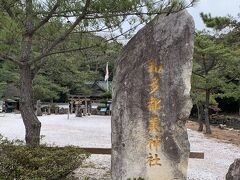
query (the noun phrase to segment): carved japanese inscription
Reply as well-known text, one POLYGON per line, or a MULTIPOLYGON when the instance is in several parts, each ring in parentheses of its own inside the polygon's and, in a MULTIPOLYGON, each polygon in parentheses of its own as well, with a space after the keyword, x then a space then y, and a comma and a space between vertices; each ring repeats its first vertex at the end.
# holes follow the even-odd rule
POLYGON ((161 99, 159 99, 156 95, 156 94, 159 90, 160 87, 159 84, 160 79, 158 78, 163 72, 163 64, 158 65, 156 64, 156 60, 150 58, 148 66, 148 71, 150 78, 151 82, 150 83, 150 91, 149 95, 150 95, 148 103, 148 108, 150 116, 149 120, 148 131, 148 141, 147 152, 148 154, 147 159, 147 163, 150 167, 155 166, 161 166, 160 160, 159 156, 158 151, 160 147, 160 141, 159 137, 160 133, 160 129, 158 113, 157 112, 162 109, 161 108, 161 99), (155 155, 153 157, 152 153, 153 154, 155 155))

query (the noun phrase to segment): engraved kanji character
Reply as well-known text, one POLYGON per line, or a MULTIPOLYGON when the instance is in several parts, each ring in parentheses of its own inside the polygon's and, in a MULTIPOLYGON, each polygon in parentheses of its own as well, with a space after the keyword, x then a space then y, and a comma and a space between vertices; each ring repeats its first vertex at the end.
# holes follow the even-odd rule
POLYGON ((162 73, 163 71, 163 64, 160 64, 158 67, 155 61, 153 60, 152 59, 149 63, 148 70, 149 73, 162 73))
POLYGON ((150 167, 154 165, 154 161, 153 157, 151 153, 149 153, 149 155, 147 159, 147 163, 148 163, 150 167))
POLYGON ((160 161, 159 163, 160 159, 158 156, 158 154, 155 154, 154 160, 154 164, 152 165, 157 165, 161 166, 160 161))
POLYGON ((148 142, 149 148, 152 152, 153 146, 155 148, 156 152, 157 152, 160 145, 160 139, 158 137, 157 135, 155 139, 151 138, 149 138, 148 142))
POLYGON ((156 133, 159 133, 160 131, 158 123, 158 118, 155 114, 155 116, 152 116, 150 119, 149 126, 148 128, 150 135, 153 131, 154 129, 156 133))
POLYGON ((159 84, 158 83, 159 79, 157 78, 156 78, 152 79, 152 80, 150 88, 150 94, 155 93, 159 88, 159 84))
POLYGON ((160 140, 158 136, 156 136, 154 141, 153 139, 153 146, 155 147, 156 151, 157 152, 160 145, 160 140))
POLYGON ((148 144, 151 151, 152 151, 152 145, 153 147, 155 143, 153 139, 151 138, 148 139, 148 144))
POLYGON ((160 104, 161 100, 154 97, 150 97, 148 104, 148 107, 150 111, 156 111, 160 109, 160 104))

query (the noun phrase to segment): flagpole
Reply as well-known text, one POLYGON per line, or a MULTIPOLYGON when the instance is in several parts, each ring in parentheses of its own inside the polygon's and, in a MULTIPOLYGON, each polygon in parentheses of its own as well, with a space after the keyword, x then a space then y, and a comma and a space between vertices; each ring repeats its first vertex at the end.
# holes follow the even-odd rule
MULTIPOLYGON (((107 84, 107 92, 109 92, 109 85, 108 78, 109 80, 109 75, 108 73, 107 84)), ((107 63, 107 70, 108 68, 108 61, 107 63)), ((109 69, 108 72, 109 74, 109 69)))
POLYGON ((107 78, 107 93, 109 91, 109 87, 108 80, 107 78))
POLYGON ((108 63, 107 61, 106 68, 105 81, 107 81, 107 93, 109 90, 109 81, 108 83, 109 76, 108 63))

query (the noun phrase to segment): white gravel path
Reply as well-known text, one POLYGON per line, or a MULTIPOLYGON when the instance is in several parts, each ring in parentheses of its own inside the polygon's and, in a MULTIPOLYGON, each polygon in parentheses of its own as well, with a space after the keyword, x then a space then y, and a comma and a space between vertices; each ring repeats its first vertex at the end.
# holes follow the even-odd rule
MULTIPOLYGON (((77 118, 73 115, 70 115, 70 119, 67 119, 67 115, 47 115, 39 118, 42 123, 42 129, 41 134, 45 136, 42 141, 43 143, 54 144, 59 146, 70 145, 85 147, 111 147, 111 124, 109 116, 89 116, 81 118, 77 118)), ((235 159, 240 157, 240 147, 211 138, 207 138, 201 133, 195 132, 197 131, 188 130, 189 138, 191 146, 191 151, 205 152, 205 160, 195 159, 189 159, 188 180, 224 180, 229 166, 235 159)), ((95 179, 104 179, 105 176, 109 174, 110 164, 110 155, 92 155, 88 160, 84 167, 76 171, 77 175, 80 176, 98 177, 95 179)), ((1 113, 0 116, 0 133, 10 139, 24 139, 24 126, 20 114, 5 114, 3 118, 1 113)))

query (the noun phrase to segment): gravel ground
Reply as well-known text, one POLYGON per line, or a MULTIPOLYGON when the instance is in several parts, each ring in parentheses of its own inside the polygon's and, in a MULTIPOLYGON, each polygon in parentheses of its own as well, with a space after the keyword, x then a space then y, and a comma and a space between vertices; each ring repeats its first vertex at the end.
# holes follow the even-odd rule
MULTIPOLYGON (((44 136, 42 143, 54 144, 59 146, 70 145, 85 147, 111 147, 111 126, 110 117, 106 116, 89 116, 81 118, 77 118, 72 114, 68 120, 66 115, 47 115, 39 118, 42 123, 42 135, 44 136)), ((188 180, 224 180, 229 166, 235 159, 240 157, 240 147, 235 145, 234 145, 211 138, 207 138, 201 133, 192 130, 188 130, 188 133, 191 146, 191 151, 205 152, 205 160, 197 159, 189 159, 188 180)), ((110 165, 111 159, 110 155, 93 155, 83 164, 85 165, 75 171, 75 176, 82 180, 86 180, 87 176, 90 179, 99 179, 104 180, 110 179, 110 165)), ((1 134, 11 139, 24 139, 24 128, 23 123, 19 114, 0 114, 0 134, 1 134)))

